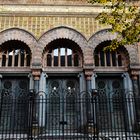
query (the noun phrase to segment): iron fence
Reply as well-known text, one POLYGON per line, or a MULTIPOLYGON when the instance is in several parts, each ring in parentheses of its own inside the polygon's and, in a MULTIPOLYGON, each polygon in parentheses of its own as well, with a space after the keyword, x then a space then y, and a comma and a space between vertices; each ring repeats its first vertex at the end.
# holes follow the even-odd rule
POLYGON ((116 93, 110 97, 95 92, 89 93, 85 92, 79 93, 75 93, 71 91, 63 91, 68 94, 62 94, 66 96, 62 96, 54 91, 50 95, 43 92, 39 92, 38 94, 31 92, 25 96, 21 96, 14 98, 10 96, 10 94, 5 91, 1 92, 0 105, 0 139, 3 140, 140 140, 140 98, 132 96, 131 92, 127 93, 121 95, 116 93))

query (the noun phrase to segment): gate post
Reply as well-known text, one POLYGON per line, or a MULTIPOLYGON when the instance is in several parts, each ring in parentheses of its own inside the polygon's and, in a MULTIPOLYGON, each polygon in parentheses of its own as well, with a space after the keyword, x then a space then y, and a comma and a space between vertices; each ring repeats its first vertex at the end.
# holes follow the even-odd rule
POLYGON ((28 140, 33 140, 33 136, 32 132, 33 126, 33 119, 34 105, 35 91, 34 90, 30 90, 29 95, 29 99, 28 106, 29 104, 28 109, 29 109, 28 112, 28 140))
POLYGON ((91 128, 92 134, 92 139, 97 139, 98 137, 98 132, 97 117, 97 90, 95 89, 94 88, 91 92, 91 110, 92 118, 90 119, 92 119, 89 125, 90 130, 91 128))

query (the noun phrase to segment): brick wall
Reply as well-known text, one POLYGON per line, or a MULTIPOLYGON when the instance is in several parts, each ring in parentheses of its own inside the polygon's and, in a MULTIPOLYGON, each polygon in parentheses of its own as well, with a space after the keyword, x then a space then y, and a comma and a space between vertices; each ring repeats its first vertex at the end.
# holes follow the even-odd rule
POLYGON ((84 35, 87 39, 93 35, 96 32, 106 27, 100 25, 95 19, 94 17, 85 17, 63 16, 46 16, 48 17, 42 16, 1 16, 0 19, 1 24, 0 25, 0 31, 4 30, 9 28, 16 27, 27 30, 28 31, 35 35, 36 38, 39 38, 42 34, 51 29, 60 26, 66 26, 74 29, 78 31, 84 35))

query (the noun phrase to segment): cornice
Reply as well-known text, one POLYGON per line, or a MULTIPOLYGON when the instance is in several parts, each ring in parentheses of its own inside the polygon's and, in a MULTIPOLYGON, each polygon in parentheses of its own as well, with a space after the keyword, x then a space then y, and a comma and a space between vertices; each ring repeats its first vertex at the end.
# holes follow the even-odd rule
POLYGON ((77 5, 73 6, 67 5, 68 6, 60 5, 44 5, 46 6, 40 5, 0 5, 0 14, 17 14, 21 13, 28 14, 41 14, 43 15, 52 14, 52 15, 57 13, 58 14, 62 14, 66 15, 73 14, 79 14, 88 15, 97 14, 103 11, 103 7, 99 6, 83 6, 77 5))

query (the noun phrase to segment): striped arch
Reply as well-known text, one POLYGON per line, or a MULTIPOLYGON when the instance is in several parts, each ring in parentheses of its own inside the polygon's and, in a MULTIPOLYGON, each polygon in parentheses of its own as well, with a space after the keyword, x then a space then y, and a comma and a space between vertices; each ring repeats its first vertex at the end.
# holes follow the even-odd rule
MULTIPOLYGON (((108 31, 111 29, 106 29, 102 30, 96 33, 89 39, 88 43, 91 48, 93 48, 93 52, 97 46, 102 42, 106 41, 110 41, 116 38, 117 37, 117 33, 112 33, 108 31)), ((124 46, 125 48, 128 52, 130 60, 130 64, 133 64, 138 62, 137 51, 135 46, 130 45, 126 45, 124 46)))
POLYGON ((25 43, 30 48, 31 52, 33 52, 34 48, 35 47, 37 46, 37 42, 34 36, 30 33, 22 29, 16 28, 10 28, 5 30, 1 32, 0 33, 0 45, 5 42, 8 41, 13 40, 17 40, 25 43))

